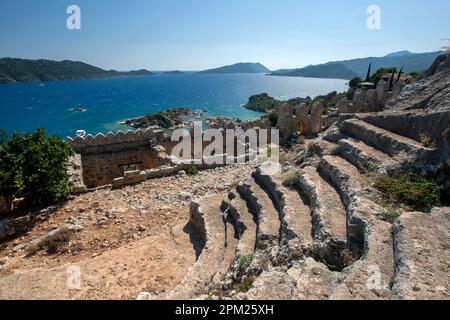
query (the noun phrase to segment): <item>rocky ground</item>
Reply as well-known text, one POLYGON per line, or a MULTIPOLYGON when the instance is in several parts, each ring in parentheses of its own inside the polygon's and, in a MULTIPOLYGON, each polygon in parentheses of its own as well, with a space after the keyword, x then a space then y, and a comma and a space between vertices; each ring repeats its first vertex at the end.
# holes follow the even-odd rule
POLYGON ((148 181, 139 185, 113 190, 109 188, 99 190, 78 196, 58 208, 51 208, 43 212, 34 227, 25 234, 0 246, 0 299, 135 299, 141 291, 151 292, 156 295, 173 289, 184 277, 187 271, 196 260, 196 250, 200 240, 195 235, 189 224, 189 202, 195 197, 221 193, 231 189, 254 169, 251 165, 220 168, 200 172, 196 175, 190 177, 182 172, 176 176, 148 181), (71 266, 80 267, 81 285, 79 290, 68 290, 66 284, 71 266))

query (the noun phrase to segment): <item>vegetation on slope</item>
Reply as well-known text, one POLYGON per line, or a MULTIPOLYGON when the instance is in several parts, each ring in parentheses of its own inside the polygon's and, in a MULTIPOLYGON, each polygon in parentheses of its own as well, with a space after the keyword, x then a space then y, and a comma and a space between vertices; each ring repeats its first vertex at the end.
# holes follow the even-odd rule
POLYGON ((83 80, 100 78, 124 76, 145 75, 150 75, 151 72, 144 70, 139 70, 127 72, 120 72, 113 70, 108 71, 82 62, 65 60, 66 61, 36 60, 32 60, 8 58, 4 58, 0 60, 0 83, 31 82, 39 82, 63 80, 83 80))
POLYGON ((22 135, 16 132, 11 138, 4 138, 0 147, 0 193, 10 199, 19 198, 24 198, 23 204, 27 207, 32 208, 38 208, 57 203, 64 200, 69 196, 71 189, 66 165, 69 157, 74 153, 69 145, 62 141, 59 137, 53 136, 46 137, 45 133, 43 129, 38 129, 35 133, 31 134, 26 133, 22 135))
POLYGON ((225 66, 219 68, 206 70, 198 72, 198 73, 202 74, 207 73, 268 73, 271 71, 270 70, 260 63, 239 63, 231 65, 225 66))
POLYGON ((434 207, 439 205, 441 197, 441 187, 436 182, 417 175, 412 173, 404 173, 397 176, 383 175, 378 175, 375 179, 374 185, 386 195, 393 200, 402 202, 413 209, 428 212, 434 207))

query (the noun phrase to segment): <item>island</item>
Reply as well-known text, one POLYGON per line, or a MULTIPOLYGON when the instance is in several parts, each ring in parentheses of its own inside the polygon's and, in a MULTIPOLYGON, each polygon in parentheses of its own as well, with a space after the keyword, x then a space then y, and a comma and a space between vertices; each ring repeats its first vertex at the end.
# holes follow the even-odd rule
POLYGON ((257 95, 250 96, 248 103, 244 105, 245 108, 251 110, 264 113, 278 112, 279 107, 282 105, 287 104, 295 108, 302 104, 310 105, 316 101, 320 101, 327 109, 336 105, 341 98, 345 97, 345 93, 338 93, 334 91, 326 95, 319 95, 313 99, 309 96, 305 97, 299 97, 287 100, 286 101, 278 100, 270 96, 266 93, 262 93, 257 95))
POLYGON ((239 63, 235 64, 207 70, 196 72, 199 74, 223 74, 244 73, 270 73, 270 70, 266 67, 260 63, 252 63, 248 62, 246 63, 239 63))
POLYGON ((82 62, 67 60, 62 61, 42 60, 34 60, 11 58, 2 58, 0 61, 0 83, 36 82, 42 82, 66 80, 86 80, 103 78, 129 76, 135 76, 152 75, 151 72, 143 69, 125 72, 121 72, 114 70, 105 70, 82 62))
POLYGON ((192 118, 199 114, 195 112, 188 108, 182 107, 177 107, 161 112, 149 114, 134 119, 124 120, 121 124, 132 127, 136 129, 144 129, 148 128, 159 129, 172 129, 179 126, 184 124, 186 122, 186 118, 192 118))
POLYGON ((166 71, 162 74, 175 75, 180 75, 185 74, 181 71, 179 70, 176 70, 172 71, 166 71))

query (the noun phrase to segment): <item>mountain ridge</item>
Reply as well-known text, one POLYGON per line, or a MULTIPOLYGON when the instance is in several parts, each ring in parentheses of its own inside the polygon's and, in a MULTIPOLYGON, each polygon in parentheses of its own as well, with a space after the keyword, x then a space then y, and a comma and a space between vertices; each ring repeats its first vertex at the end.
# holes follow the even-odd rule
POLYGON ((40 82, 67 80, 86 80, 113 77, 147 75, 151 75, 152 73, 144 69, 122 72, 114 70, 105 70, 83 62, 68 60, 58 61, 42 59, 35 60, 5 57, 0 59, 0 83, 40 82))
POLYGON ((245 62, 241 62, 235 64, 223 66, 218 68, 210 69, 205 70, 197 72, 199 74, 208 74, 221 73, 219 74, 228 73, 267 73, 272 72, 266 67, 260 63, 245 62))
POLYGON ((373 72, 382 67, 397 67, 398 70, 402 67, 405 72, 409 72, 416 71, 420 72, 426 70, 433 62, 437 57, 443 53, 443 51, 419 53, 413 53, 405 50, 388 54, 382 57, 372 57, 360 58, 338 61, 333 61, 322 64, 314 65, 310 65, 303 68, 289 69, 283 69, 272 72, 270 75, 275 76, 297 76, 321 78, 333 78, 349 80, 355 76, 364 77, 366 76, 368 66, 371 62, 373 72), (332 73, 334 77, 328 76, 332 73))

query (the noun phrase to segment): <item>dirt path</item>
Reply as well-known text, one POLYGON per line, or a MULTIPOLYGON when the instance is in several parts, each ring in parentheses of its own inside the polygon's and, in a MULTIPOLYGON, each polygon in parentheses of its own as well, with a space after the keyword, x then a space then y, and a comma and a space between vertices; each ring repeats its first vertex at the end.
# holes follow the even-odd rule
POLYGON ((29 232, 0 246, 0 299, 134 299, 143 291, 157 294, 174 289, 181 281, 196 259, 200 241, 187 223, 189 219, 189 204, 192 198, 209 194, 223 193, 251 172, 252 168, 245 166, 236 166, 205 171, 193 176, 168 177, 117 190, 105 189, 81 195, 69 201, 63 206, 41 216, 41 220, 37 222, 29 232), (52 251, 47 247, 41 248, 29 256, 27 248, 38 239, 46 238, 53 231, 65 225, 74 226, 80 230, 70 235, 70 239, 52 251), (79 291, 76 280, 71 290, 67 285, 68 279, 76 279, 76 273, 72 277, 69 272, 79 270, 79 291))

